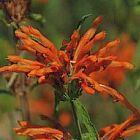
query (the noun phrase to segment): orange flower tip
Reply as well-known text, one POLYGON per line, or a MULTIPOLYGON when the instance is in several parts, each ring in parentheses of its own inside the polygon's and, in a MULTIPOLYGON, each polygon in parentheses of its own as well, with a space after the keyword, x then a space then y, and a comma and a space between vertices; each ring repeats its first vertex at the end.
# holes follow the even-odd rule
POLYGON ((27 26, 28 29, 31 34, 38 36, 40 35, 40 32, 36 29, 31 26, 27 26))
POLYGON ((27 76, 30 77, 34 77, 36 74, 36 72, 34 71, 32 71, 28 73, 27 76))
POLYGON ((98 16, 93 22, 93 27, 97 27, 102 21, 103 20, 103 16, 98 16))
POLYGON ((120 39, 115 39, 115 40, 108 43, 107 46, 112 47, 118 46, 120 42, 120 39))
POLYGON ((15 55, 9 55, 6 59, 12 62, 16 61, 20 59, 20 57, 15 55))
POLYGON ((16 30, 15 33, 16 37, 21 38, 27 38, 27 35, 21 32, 20 30, 16 30))
POLYGON ((94 39, 97 41, 99 40, 103 40, 105 38, 106 34, 106 32, 104 31, 101 32, 95 35, 94 39))
POLYGON ((45 76, 41 76, 38 80, 38 83, 42 84, 40 83, 45 83, 46 81, 46 80, 45 76))
POLYGON ((134 69, 135 66, 134 65, 129 63, 128 65, 128 69, 131 69, 129 70, 134 69))
POLYGON ((77 39, 79 36, 79 30, 75 30, 72 35, 71 37, 72 41, 73 39, 77 39))
POLYGON ((29 25, 30 26, 22 26, 20 27, 21 31, 29 35, 30 34, 34 34, 32 35, 38 36, 40 33, 38 30, 29 25))
POLYGON ((85 92, 92 95, 95 94, 95 90, 91 87, 88 86, 84 83, 81 84, 82 87, 85 92))
POLYGON ((25 127, 29 126, 29 122, 25 121, 18 121, 18 123, 21 127, 25 127))
POLYGON ((128 62, 120 62, 122 61, 119 62, 121 67, 127 69, 131 70, 134 69, 134 65, 128 62))
MULTIPOLYGON (((93 95, 95 94, 95 90, 94 89, 90 90, 92 89, 86 89, 86 91, 84 91, 88 94, 93 95)), ((84 88, 84 90, 85 90, 85 89, 84 88)))
POLYGON ((22 32, 29 34, 30 33, 29 29, 31 28, 30 24, 29 26, 21 26, 20 28, 22 32))
POLYGON ((118 44, 120 43, 120 39, 118 38, 115 40, 117 45, 118 44))
POLYGON ((4 67, 0 67, 0 73, 7 72, 8 71, 10 66, 2 66, 4 67))
POLYGON ((115 44, 119 44, 120 43, 120 39, 116 39, 113 41, 111 41, 115 44))

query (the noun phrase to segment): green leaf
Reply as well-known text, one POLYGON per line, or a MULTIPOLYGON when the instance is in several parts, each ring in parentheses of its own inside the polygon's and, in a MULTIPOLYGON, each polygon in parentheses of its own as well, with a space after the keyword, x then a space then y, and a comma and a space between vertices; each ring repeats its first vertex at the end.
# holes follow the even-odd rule
POLYGON ((38 43, 42 45, 41 41, 33 35, 30 35, 30 38, 38 43))
POLYGON ((83 16, 82 17, 77 26, 77 28, 78 30, 82 28, 81 27, 84 22, 88 17, 92 16, 92 14, 88 14, 83 16))
POLYGON ((73 101, 73 105, 74 103, 75 110, 77 117, 78 120, 77 120, 79 123, 82 135, 82 138, 80 139, 85 140, 98 140, 99 136, 98 137, 98 133, 94 125, 91 121, 89 116, 88 113, 85 108, 78 99, 74 100, 73 101))

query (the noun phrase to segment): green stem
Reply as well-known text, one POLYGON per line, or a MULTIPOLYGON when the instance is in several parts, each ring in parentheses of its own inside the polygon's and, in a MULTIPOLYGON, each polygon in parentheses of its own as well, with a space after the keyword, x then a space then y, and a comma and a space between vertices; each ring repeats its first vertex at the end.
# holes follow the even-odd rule
POLYGON ((13 73, 10 79, 7 84, 7 88, 10 89, 15 81, 18 75, 17 73, 13 73))
POLYGON ((78 138, 81 138, 78 140, 82 140, 82 133, 79 120, 78 119, 77 111, 76 110, 75 105, 73 100, 70 101, 70 102, 72 109, 75 122, 77 127, 79 137, 78 135, 78 138))

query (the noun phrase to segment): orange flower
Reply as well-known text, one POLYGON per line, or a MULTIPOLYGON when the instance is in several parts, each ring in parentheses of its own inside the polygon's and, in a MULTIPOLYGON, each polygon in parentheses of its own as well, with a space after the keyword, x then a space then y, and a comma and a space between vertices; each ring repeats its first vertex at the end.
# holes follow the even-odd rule
MULTIPOLYGON (((70 98, 74 98, 70 92, 72 90, 66 89, 70 87, 65 84, 72 84, 76 80, 75 88, 79 90, 76 94, 83 89, 86 93, 93 94, 97 91, 103 95, 107 95, 112 96, 115 100, 119 101, 133 112, 137 112, 135 108, 131 105, 128 102, 123 95, 119 93, 115 90, 109 87, 97 82, 92 76, 96 72, 101 72, 108 68, 119 68, 132 69, 133 65, 127 62, 123 61, 119 61, 116 56, 112 55, 107 55, 109 50, 116 47, 120 43, 119 38, 113 41, 108 43, 101 48, 95 52, 92 51, 92 47, 97 43, 95 42, 101 42, 105 38, 106 34, 103 30, 99 33, 96 33, 97 28, 102 21, 102 17, 100 16, 94 20, 92 25, 90 29, 80 38, 80 29, 75 30, 71 36, 70 42, 62 42, 66 46, 65 50, 57 50, 54 44, 45 37, 36 29, 30 26, 24 26, 15 32, 17 37, 21 40, 20 46, 19 48, 27 51, 36 57, 37 61, 33 61, 24 59, 17 56, 9 56, 8 58, 10 62, 17 63, 12 65, 0 68, 0 72, 10 71, 21 72, 26 73, 30 77, 39 77, 39 82, 42 83, 46 82, 49 83, 56 88, 63 97, 63 94, 68 94, 70 98)), ((63 100, 67 96, 64 96, 63 100)))
POLYGON ((57 129, 51 128, 44 126, 34 126, 25 121, 20 121, 19 124, 21 127, 22 128, 15 128, 14 131, 19 135, 28 136, 32 138, 34 140, 62 140, 64 136, 63 137, 63 132, 57 129))
MULTIPOLYGON (((125 74, 126 70, 121 68, 115 68, 112 67, 108 68, 104 71, 98 71, 94 73, 91 74, 92 78, 96 79, 96 80, 105 84, 114 86, 115 87, 121 84, 121 83, 124 79, 125 78, 125 74)), ((131 40, 131 39, 128 34, 124 33, 122 35, 121 33, 120 40, 121 40, 120 45, 119 47, 115 47, 108 51, 108 52, 113 54, 117 56, 118 59, 122 61, 126 61, 131 62, 132 59, 134 55, 136 46, 135 42, 131 40)))
POLYGON ((124 138, 132 135, 138 132, 140 132, 140 126, 136 126, 136 127, 125 131, 121 134, 121 138, 124 138))
POLYGON ((122 123, 120 124, 114 124, 110 126, 108 126, 104 128, 102 128, 100 132, 101 140, 114 140, 120 138, 124 138, 129 136, 139 131, 140 131, 140 126, 138 125, 140 121, 140 118, 138 114, 138 116, 136 115, 131 115, 129 118, 122 123))

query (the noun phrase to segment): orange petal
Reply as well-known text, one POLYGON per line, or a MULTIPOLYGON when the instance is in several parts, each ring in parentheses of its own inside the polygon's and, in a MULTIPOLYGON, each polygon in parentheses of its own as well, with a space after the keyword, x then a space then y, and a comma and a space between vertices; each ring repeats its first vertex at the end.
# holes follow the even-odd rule
POLYGON ((95 37, 91 40, 84 46, 83 46, 78 49, 77 47, 78 51, 77 49, 74 56, 74 58, 75 61, 79 61, 84 55, 88 53, 93 45, 98 41, 100 41, 104 39, 106 34, 104 31, 101 32, 95 35, 95 37))
POLYGON ((45 75, 49 73, 52 73, 54 71, 52 69, 48 67, 43 67, 45 68, 35 69, 34 69, 29 73, 28 74, 29 77, 34 77, 39 76, 40 77, 45 75))
POLYGON ((56 61, 56 59, 59 63, 60 62, 58 58, 57 58, 55 54, 54 56, 54 53, 49 50, 49 49, 44 47, 38 43, 33 40, 29 38, 25 39, 21 39, 21 40, 24 45, 29 47, 35 51, 37 52, 35 53, 38 53, 42 55, 45 54, 48 58, 48 59, 52 61, 56 61))
POLYGON ((98 57, 100 57, 104 56, 109 49, 113 47, 115 47, 119 45, 120 41, 121 40, 117 39, 113 41, 106 44, 105 47, 104 47, 98 51, 98 57))
POLYGON ((69 53, 70 51, 73 52, 77 46, 79 38, 80 38, 79 31, 77 30, 75 30, 71 36, 71 38, 70 42, 65 45, 67 45, 66 49, 69 53))
POLYGON ((108 140, 114 140, 120 138, 121 133, 126 129, 130 126, 129 125, 135 121, 135 115, 131 115, 128 119, 118 126, 115 130, 108 138, 108 140))
POLYGON ((46 77, 45 76, 41 76, 38 80, 39 83, 46 83, 46 77))
POLYGON ((127 69, 133 69, 135 67, 133 65, 128 62, 120 61, 112 61, 110 65, 108 66, 111 67, 121 67, 127 69))
POLYGON ((43 140, 44 138, 44 140, 49 139, 54 139, 59 140, 63 138, 63 132, 57 129, 49 128, 50 127, 38 126, 34 126, 30 125, 29 127, 21 128, 16 128, 14 129, 17 134, 20 135, 29 136, 33 138, 33 139, 37 139, 39 138, 43 140))
POLYGON ((18 121, 18 122, 21 127, 25 127, 29 126, 29 122, 25 121, 18 121))
POLYGON ((35 36, 36 38, 40 40, 44 47, 48 47, 51 51, 55 53, 55 55, 57 55, 57 51, 53 43, 44 36, 36 29, 31 26, 22 26, 21 29, 23 32, 29 35, 31 35, 31 34, 35 36))
POLYGON ((113 97, 116 101, 120 101, 123 105, 133 113, 136 114, 140 114, 138 110, 131 104, 129 102, 125 97, 126 96, 124 96, 120 93, 114 89, 105 85, 99 84, 100 88, 96 90, 100 92, 99 93, 103 94, 107 94, 113 97))
POLYGON ((67 54, 63 51, 59 51, 59 57, 61 61, 62 59, 62 62, 67 62, 68 63, 70 61, 67 54))
POLYGON ((32 51, 33 53, 33 50, 42 54, 46 54, 49 58, 51 60, 57 60, 59 64, 60 62, 58 58, 58 54, 56 49, 52 43, 46 38, 37 30, 30 26, 23 26, 22 28, 21 26, 21 30, 22 31, 18 30, 15 32, 16 36, 20 38, 25 47, 23 48, 27 48, 28 45, 28 48, 27 50, 31 52, 32 51), (39 43, 35 41, 30 38, 30 35, 34 35, 36 38, 40 40, 42 44, 39 43), (30 46, 31 49, 29 49, 30 46))
POLYGON ((102 22, 103 18, 103 16, 98 16, 93 22, 93 27, 96 27, 96 29, 98 25, 102 22))
POLYGON ((33 61, 21 58, 21 57, 15 55, 13 56, 8 56, 8 60, 11 62, 16 63, 21 62, 19 63, 30 65, 41 66, 45 66, 43 64, 37 61, 33 61))
POLYGON ((98 58, 93 56, 94 57, 91 57, 89 56, 90 59, 89 60, 85 62, 85 73, 88 73, 89 74, 93 72, 103 70, 107 68, 111 63, 112 61, 116 59, 116 57, 114 56, 110 56, 103 58, 98 58), (96 61, 95 57, 96 58, 98 59, 96 61))
POLYGON ((135 128, 130 129, 123 132, 120 137, 123 138, 128 137, 138 132, 140 132, 140 126, 136 126, 135 128))
MULTIPOLYGON (((92 93, 93 95, 94 91, 93 90, 95 90, 99 91, 100 87, 98 83, 92 79, 84 73, 83 72, 79 72, 75 74, 74 74, 71 79, 73 80, 77 79, 82 80, 84 80, 81 82, 85 82, 90 84, 93 86, 91 87, 90 87, 87 89, 87 86, 86 89, 88 90, 89 90, 89 88, 90 88, 94 89, 89 93, 93 92, 92 93)), ((84 87, 86 85, 83 83, 84 87)))
POLYGON ((18 72, 27 73, 34 69, 40 68, 38 66, 34 66, 24 65, 13 64, 13 65, 1 67, 0 69, 0 73, 3 72, 18 72))
POLYGON ((21 38, 19 39, 24 39, 28 38, 28 35, 27 35, 19 30, 16 30, 15 33, 16 37, 21 38))
POLYGON ((100 16, 95 19, 91 28, 87 30, 87 31, 83 36, 80 41, 74 55, 74 60, 77 60, 77 58, 81 49, 82 49, 85 44, 86 46, 87 41, 88 43, 89 41, 94 35, 98 26, 101 22, 102 21, 102 17, 100 16))
POLYGON ((100 32, 99 33, 95 35, 94 39, 95 41, 99 41, 104 39, 106 35, 106 32, 104 31, 100 32))
POLYGON ((22 44, 22 47, 21 45, 17 45, 17 49, 21 50, 25 50, 32 54, 32 55, 36 55, 36 50, 35 50, 30 47, 26 45, 22 44))
POLYGON ((93 95, 95 92, 95 90, 87 85, 86 83, 82 82, 81 86, 84 91, 89 94, 93 95))
POLYGON ((85 57, 81 59, 81 60, 76 63, 75 68, 76 73, 77 72, 83 67, 87 68, 86 67, 86 66, 92 63, 92 64, 96 62, 98 60, 96 56, 97 55, 92 55, 85 57))

